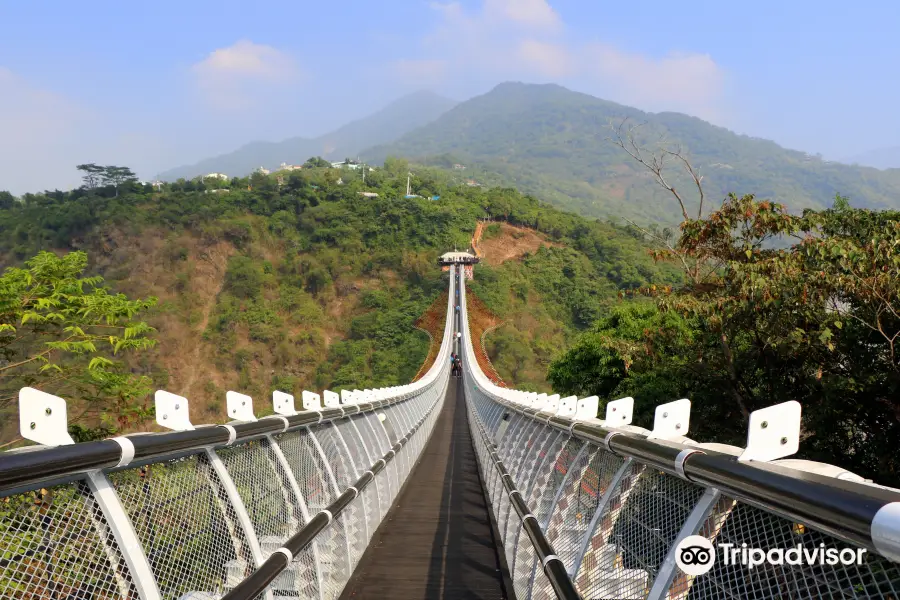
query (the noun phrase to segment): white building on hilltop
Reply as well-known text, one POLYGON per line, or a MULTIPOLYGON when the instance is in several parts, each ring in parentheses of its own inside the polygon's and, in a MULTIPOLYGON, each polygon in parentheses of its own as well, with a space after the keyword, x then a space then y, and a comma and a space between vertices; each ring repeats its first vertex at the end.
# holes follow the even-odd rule
POLYGON ((358 161, 351 160, 348 162, 344 161, 336 162, 331 163, 332 168, 346 168, 354 170, 358 169, 364 166, 363 164, 358 161))
POLYGON ((230 178, 226 174, 220 173, 212 173, 202 176, 202 180, 213 179, 227 180, 230 178))

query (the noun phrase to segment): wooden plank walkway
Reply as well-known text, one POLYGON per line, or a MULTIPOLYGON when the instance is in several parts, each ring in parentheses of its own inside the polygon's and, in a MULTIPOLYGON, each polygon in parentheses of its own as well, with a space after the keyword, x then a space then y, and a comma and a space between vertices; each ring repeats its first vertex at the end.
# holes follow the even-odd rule
POLYGON ((420 462, 411 475, 397 502, 377 532, 340 598, 348 600, 500 600, 509 598, 507 590, 511 590, 505 561, 498 550, 496 532, 487 508, 468 425, 462 387, 456 378, 451 378, 444 407, 420 462))

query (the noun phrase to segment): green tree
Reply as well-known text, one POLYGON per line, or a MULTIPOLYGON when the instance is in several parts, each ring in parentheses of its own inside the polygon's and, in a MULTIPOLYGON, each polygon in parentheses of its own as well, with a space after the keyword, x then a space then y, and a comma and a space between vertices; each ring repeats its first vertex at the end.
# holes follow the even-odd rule
POLYGON ((389 157, 385 159, 384 166, 384 170, 390 175, 397 177, 401 176, 405 178, 409 170, 409 162, 405 159, 393 157, 389 157))
POLYGON ((302 166, 305 168, 311 168, 330 167, 331 163, 320 156, 316 156, 308 159, 302 166))
POLYGON ((10 192, 6 191, 0 191, 0 210, 5 209, 9 209, 13 208, 16 204, 16 199, 10 192))
POLYGON ((706 218, 686 221, 674 248, 656 251, 657 259, 686 263, 693 275, 683 287, 646 286, 635 292, 655 299, 656 307, 669 321, 647 321, 639 333, 605 320, 553 364, 549 377, 560 390, 634 396, 639 403, 667 401, 658 391, 664 388, 671 398, 690 397, 699 411, 695 433, 698 439, 741 444, 750 412, 787 400, 801 401, 804 411, 802 456, 844 466, 886 484, 897 484, 900 453, 890 441, 900 435, 900 286, 900 211, 851 210, 845 198, 837 197, 833 210, 805 212, 801 217, 789 215, 781 204, 733 195, 706 218), (787 248, 766 247, 768 240, 788 234, 800 240, 787 248))
POLYGON ((242 256, 234 256, 229 261, 227 270, 225 276, 225 284, 227 289, 235 296, 240 298, 249 299, 257 297, 261 292, 263 281, 263 276, 262 272, 256 263, 248 257, 242 256))
POLYGON ((76 169, 83 172, 84 174, 82 178, 87 189, 95 189, 101 181, 106 167, 100 166, 93 163, 87 163, 85 164, 77 165, 76 169))
POLYGON ((101 175, 102 181, 104 185, 114 185, 116 198, 119 192, 119 186, 127 182, 133 182, 137 181, 137 177, 130 168, 111 165, 102 168, 101 175))
POLYGON ((25 268, 8 268, 0 278, 0 410, 8 410, 22 387, 34 387, 65 397, 81 412, 75 415, 73 423, 102 411, 120 427, 148 415, 140 400, 149 392, 149 378, 132 374, 118 358, 125 352, 147 350, 156 343, 150 336, 156 331, 135 317, 157 303, 155 298, 132 300, 121 294, 112 294, 103 284, 102 277, 83 277, 88 261, 84 252, 73 252, 61 257, 48 252, 43 252, 26 262, 25 268))

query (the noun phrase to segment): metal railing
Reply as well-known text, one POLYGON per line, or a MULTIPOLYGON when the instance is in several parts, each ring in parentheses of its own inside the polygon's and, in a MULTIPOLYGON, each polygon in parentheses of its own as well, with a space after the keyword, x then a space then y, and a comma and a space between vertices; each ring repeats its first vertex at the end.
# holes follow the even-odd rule
POLYGON ((174 431, 131 435, 93 442, 73 444, 66 431, 65 400, 27 388, 20 394, 20 419, 24 435, 42 445, 0 454, 0 597, 30 600, 57 599, 198 600, 296 597, 323 600, 338 598, 372 537, 417 462, 433 428, 448 386, 453 327, 455 265, 452 269, 443 342, 435 363, 418 382, 393 388, 324 393, 324 408, 319 394, 303 392, 303 412, 294 411, 294 397, 276 391, 273 400, 277 416, 255 419, 251 398, 229 391, 226 413, 235 420, 225 425, 192 426, 188 418, 188 399, 157 391, 157 423, 174 431))
POLYGON ((455 318, 459 326, 465 397, 476 454, 517 599, 574 598, 900 598, 900 491, 878 486, 831 465, 784 459, 799 447, 799 404, 787 403, 751 414, 747 448, 698 443, 687 437, 691 404, 684 399, 658 407, 652 432, 631 425, 632 398, 607 403, 605 420, 596 419, 599 399, 528 393, 495 386, 479 369, 469 334, 462 267, 452 266, 443 343, 437 358, 423 378, 410 385, 378 390, 303 393, 303 411, 295 412, 293 396, 274 393, 275 416, 255 419, 251 398, 230 391, 227 396, 228 425, 192 426, 186 398, 157 392, 157 422, 171 431, 74 444, 66 432, 65 401, 27 388, 20 395, 20 425, 25 436, 44 445, 0 454, 0 597, 21 599, 236 600, 285 597, 330 600, 339 597, 361 557, 418 460, 434 426, 447 389, 455 318), (837 549, 861 557, 859 564, 835 562, 744 565, 740 560, 713 560, 704 574, 688 574, 678 546, 697 538, 736 550, 837 549))
MULTIPOLYGON (((796 452, 799 443, 800 407, 796 402, 779 405, 751 414, 747 448, 698 443, 687 437, 691 402, 683 399, 657 408, 653 431, 631 426, 632 398, 609 402, 604 420, 597 419, 598 399, 529 393, 496 386, 480 371, 464 317, 462 331, 463 381, 478 458, 518 600, 540 600, 548 598, 637 599, 900 598, 900 491, 875 485, 834 466, 797 460, 779 460, 796 452), (678 554, 697 539, 713 548, 704 574, 689 574, 691 557, 678 554), (815 549, 820 550, 807 565, 804 561, 815 549), (783 552, 801 546, 791 558, 783 552)), ((465 282, 460 280, 461 312, 465 317, 465 282)))

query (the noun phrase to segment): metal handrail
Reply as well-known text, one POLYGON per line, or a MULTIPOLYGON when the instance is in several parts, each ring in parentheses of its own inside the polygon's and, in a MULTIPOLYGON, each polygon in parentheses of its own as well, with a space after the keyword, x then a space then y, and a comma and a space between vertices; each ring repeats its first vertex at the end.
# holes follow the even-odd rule
POLYGON ((374 481, 377 474, 386 468, 387 464, 394 459, 402 447, 406 445, 427 419, 427 415, 417 423, 410 432, 400 440, 381 458, 376 461, 353 485, 349 487, 326 508, 320 511, 304 526, 278 549, 256 570, 222 598, 222 600, 254 600, 289 566, 293 559, 309 547, 320 533, 324 530, 374 481))
MULTIPOLYGON (((268 416, 255 421, 235 421, 222 425, 202 425, 192 430, 155 433, 135 433, 109 439, 56 446, 27 447, 0 453, 0 497, 69 480, 91 471, 104 471, 162 461, 180 454, 188 454, 209 448, 214 449, 227 447, 236 443, 333 421, 357 414, 401 403, 415 396, 420 390, 433 383, 450 353, 450 343, 444 343, 434 363, 422 378, 401 388, 402 392, 391 398, 311 411, 301 411, 291 416, 268 416)), ((452 324, 454 287, 451 287, 448 300, 444 339, 449 341, 452 324)))
MULTIPOLYGON (((557 597, 563 600, 582 600, 580 595, 561 561, 516 486, 514 481, 496 452, 496 446, 490 443, 474 410, 470 414, 470 420, 474 420, 481 435, 490 451, 491 466, 498 472, 506 494, 514 510, 522 521, 522 526, 535 552, 537 558, 557 597)), ((462 331, 463 351, 467 358, 463 374, 463 378, 475 374, 484 380, 491 381, 482 373, 475 357, 468 325, 464 277, 460 277, 457 282, 460 292, 460 327, 462 331)), ((467 402, 471 403, 468 392, 466 387, 467 402)))
POLYGON ((623 432, 595 423, 580 421, 567 417, 552 416, 532 408, 525 408, 502 398, 491 398, 507 409, 570 433, 573 437, 602 447, 622 457, 628 457, 667 473, 706 487, 713 487, 737 500, 812 526, 845 541, 868 549, 895 561, 900 561, 900 491, 879 486, 838 479, 769 463, 740 461, 732 455, 675 442, 660 442, 632 432, 623 432))
MULTIPOLYGON (((582 420, 548 413, 516 403, 504 397, 505 389, 495 385, 474 365, 470 364, 468 369, 481 392, 506 409, 569 433, 576 438, 604 448, 613 453, 656 468, 666 473, 708 488, 714 488, 735 499, 795 521, 799 521, 845 541, 875 552, 895 562, 900 562, 900 491, 886 487, 829 477, 772 463, 739 461, 737 457, 697 445, 649 439, 644 435, 607 426, 596 419, 582 420)), ((460 283, 463 308, 465 304, 465 285, 460 283)))

